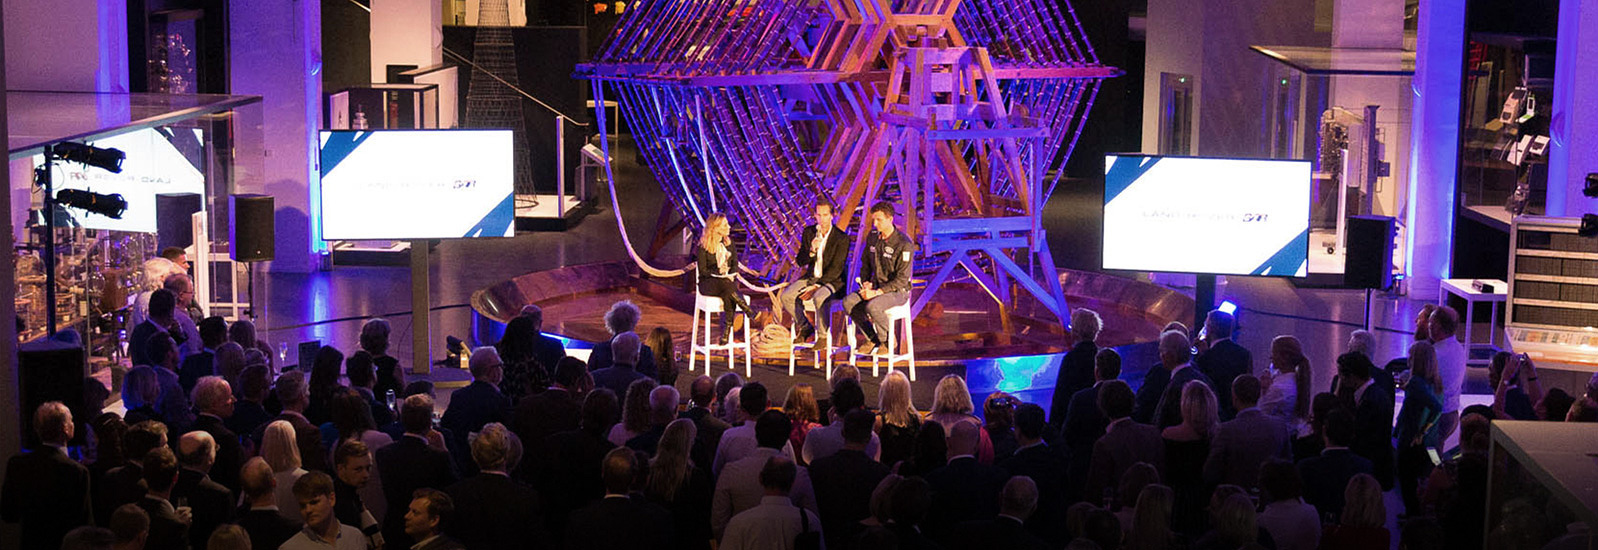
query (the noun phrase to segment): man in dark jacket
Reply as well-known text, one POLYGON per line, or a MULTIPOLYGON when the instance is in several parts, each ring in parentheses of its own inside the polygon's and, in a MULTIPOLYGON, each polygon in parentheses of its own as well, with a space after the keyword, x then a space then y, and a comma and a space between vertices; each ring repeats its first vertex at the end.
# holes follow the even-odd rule
POLYGON ((178 478, 179 468, 175 455, 169 448, 163 446, 146 453, 143 463, 143 476, 148 489, 145 496, 136 503, 150 516, 150 531, 144 548, 151 550, 184 550, 190 547, 189 532, 193 512, 178 509, 171 501, 173 488, 178 478))
POLYGON ((1354 453, 1349 447, 1356 438, 1353 414, 1338 407, 1326 415, 1323 431, 1325 447, 1320 455, 1303 459, 1297 465, 1304 483, 1304 501, 1314 506, 1324 515, 1328 514, 1332 517, 1340 517, 1345 504, 1345 491, 1350 479, 1359 473, 1372 474, 1372 465, 1369 460, 1354 453))
POLYGON ((1015 427, 1018 449, 1012 456, 997 464, 1011 476, 1025 476, 1034 481, 1033 488, 1036 493, 1036 509, 1024 520, 1028 530, 1039 537, 1062 546, 1071 538, 1065 527, 1066 510, 1070 501, 1067 497, 1067 458, 1061 449, 1050 446, 1044 439, 1047 428, 1044 409, 1036 404, 1026 403, 1016 408, 1015 427))
POLYGON ((232 492, 237 492, 239 468, 244 461, 244 451, 238 435, 224 425, 234 412, 235 396, 227 381, 221 377, 212 375, 199 379, 192 394, 192 399, 198 412, 193 429, 209 434, 215 443, 215 458, 212 479, 232 492))
POLYGON ((227 341, 227 328, 225 320, 217 316, 203 318, 197 325, 202 347, 201 351, 191 354, 184 358, 178 371, 180 383, 185 391, 191 391, 201 377, 214 375, 214 359, 217 348, 227 341))
POLYGON ((1088 388, 1094 383, 1095 360, 1098 350, 1096 339, 1101 329, 1102 321, 1097 313, 1088 309, 1083 308, 1072 311, 1070 332, 1077 342, 1062 360, 1056 381, 1049 414, 1050 425, 1057 431, 1064 431, 1069 406, 1076 393, 1088 388))
POLYGON ((532 304, 527 304, 521 309, 519 316, 527 318, 532 321, 533 331, 533 338, 531 344, 534 359, 553 373, 561 360, 567 356, 562 342, 558 339, 546 335, 542 332, 543 320, 543 313, 539 306, 532 304))
POLYGON ((625 396, 628 388, 634 381, 650 377, 635 369, 641 359, 640 351, 642 347, 640 338, 634 332, 622 332, 611 341, 611 348, 615 355, 615 362, 612 366, 590 371, 596 388, 608 388, 618 396, 625 396))
POLYGON ((1355 436, 1350 449, 1371 462, 1373 475, 1382 485, 1384 492, 1393 487, 1394 450, 1392 439, 1394 412, 1394 402, 1392 396, 1385 390, 1374 385, 1370 373, 1375 367, 1367 357, 1355 351, 1339 356, 1337 360, 1339 380, 1355 397, 1355 436))
POLYGON ((221 525, 231 521, 234 516, 236 500, 232 491, 208 477, 218 456, 218 446, 209 433, 196 430, 179 437, 177 458, 181 467, 171 495, 174 502, 185 502, 193 511, 193 521, 189 528, 190 542, 196 548, 205 546, 213 531, 221 525))
POLYGON ((1231 420, 1237 412, 1231 397, 1231 382, 1238 376, 1252 373, 1252 355, 1247 349, 1233 341, 1235 330, 1235 320, 1232 315, 1218 310, 1213 310, 1206 316, 1204 331, 1205 350, 1194 359, 1194 365, 1212 381, 1211 387, 1215 390, 1220 409, 1219 416, 1221 421, 1231 420))
POLYGON ((269 465, 261 457, 254 457, 247 461, 240 476, 244 502, 239 512, 237 523, 251 535, 252 548, 275 549, 300 532, 302 526, 299 522, 286 518, 276 506, 275 492, 277 488, 276 479, 269 465))
POLYGON ((815 335, 815 326, 819 325, 822 331, 829 331, 829 310, 845 289, 843 278, 847 260, 850 239, 846 232, 835 227, 833 205, 824 196, 815 203, 813 211, 816 223, 805 228, 801 234, 800 248, 795 259, 796 264, 804 270, 800 276, 783 289, 779 301, 786 314, 794 316, 796 330, 795 341, 810 341, 815 335), (808 301, 813 307, 817 317, 815 324, 805 316, 803 304, 808 301))
POLYGON ((844 298, 843 307, 868 338, 854 353, 872 355, 885 352, 889 349, 884 341, 888 333, 887 309, 907 304, 910 294, 915 246, 909 237, 894 226, 894 207, 889 202, 879 201, 870 208, 869 220, 874 230, 867 238, 860 265, 860 289, 844 298))
POLYGON ((475 464, 469 464, 468 443, 470 435, 489 423, 504 422, 512 406, 511 399, 500 392, 499 384, 503 378, 504 367, 497 350, 492 347, 481 347, 473 350, 470 360, 470 370, 474 381, 466 387, 455 391, 452 395, 449 406, 441 418, 440 425, 449 430, 454 438, 449 444, 456 462, 465 476, 475 474, 475 464))
POLYGON ((579 428, 581 421, 581 402, 575 397, 584 394, 592 387, 592 380, 585 365, 579 360, 574 358, 562 361, 553 373, 553 385, 544 391, 524 397, 512 412, 510 427, 522 442, 524 450, 523 468, 513 468, 518 479, 530 482, 536 474, 547 471, 548 464, 544 461, 548 455, 545 446, 550 435, 579 428))
POLYGON ((982 428, 971 422, 957 422, 950 428, 947 443, 949 460, 946 465, 930 472, 925 477, 933 490, 933 508, 927 525, 935 538, 957 523, 965 521, 994 519, 998 512, 996 497, 1009 477, 1000 467, 980 463, 975 457, 982 428))
MULTIPOLYGON (((595 343, 587 362, 588 369, 592 372, 613 366, 615 360, 613 346, 615 337, 624 333, 635 332, 641 318, 641 312, 637 306, 630 301, 624 300, 614 304, 604 317, 604 321, 613 339, 595 343)), ((654 363, 654 351, 649 347, 641 344, 633 369, 642 375, 653 378, 657 376, 657 367, 654 363)))
MULTIPOLYGON (((288 371, 279 376, 274 387, 274 393, 282 407, 281 413, 272 421, 281 420, 288 422, 294 427, 297 446, 301 456, 302 466, 305 470, 326 472, 331 471, 328 462, 328 453, 323 444, 319 428, 308 420, 303 413, 309 403, 309 392, 304 373, 300 371, 288 371)), ((260 447, 266 427, 270 421, 258 427, 252 435, 256 448, 260 447)))
POLYGON ((66 533, 77 526, 93 524, 88 470, 67 456, 64 449, 75 433, 71 411, 61 402, 52 401, 39 406, 34 413, 33 427, 42 444, 30 452, 18 455, 9 460, 3 487, 0 491, 0 514, 7 522, 22 523, 20 546, 25 549, 58 549, 66 533))
POLYGON ((407 510, 417 489, 425 488, 440 489, 454 483, 458 478, 448 452, 431 446, 427 437, 432 429, 433 399, 425 394, 416 394, 406 398, 401 408, 401 420, 406 430, 401 438, 376 451, 376 460, 389 510, 384 519, 383 535, 387 545, 392 548, 407 548, 418 542, 406 535, 403 509, 407 510))
POLYGON ((603 498, 571 514, 564 545, 570 549, 604 550, 665 549, 674 545, 673 525, 668 511, 641 498, 633 498, 628 494, 641 466, 633 450, 624 448, 615 448, 605 455, 601 467, 605 490, 603 498))
POLYGON ((471 454, 480 473, 453 484, 444 491, 452 497, 456 511, 455 520, 445 530, 468 548, 496 549, 503 548, 543 548, 548 546, 539 494, 533 489, 512 480, 509 476, 519 459, 520 445, 515 436, 501 424, 492 423, 481 428, 480 433, 471 443, 471 454))
POLYGON ((869 506, 871 494, 879 482, 890 473, 889 467, 871 458, 864 450, 871 439, 875 416, 865 409, 855 409, 848 412, 842 420, 845 445, 843 450, 815 460, 810 466, 809 471, 817 501, 821 523, 821 531, 829 542, 828 547, 839 548, 847 547, 861 529, 860 521, 872 515, 869 506))
MULTIPOLYGON (((1091 461, 1091 450, 1095 442, 1104 435, 1109 420, 1099 408, 1098 401, 1100 390, 1106 382, 1115 380, 1119 377, 1121 362, 1120 355, 1112 349, 1100 349, 1095 356, 1094 384, 1077 392, 1071 397, 1064 422, 1063 437, 1067 449, 1071 450, 1068 496, 1073 502, 1084 497, 1081 493, 1091 461)), ((1098 495, 1087 495, 1093 499, 1098 495)))

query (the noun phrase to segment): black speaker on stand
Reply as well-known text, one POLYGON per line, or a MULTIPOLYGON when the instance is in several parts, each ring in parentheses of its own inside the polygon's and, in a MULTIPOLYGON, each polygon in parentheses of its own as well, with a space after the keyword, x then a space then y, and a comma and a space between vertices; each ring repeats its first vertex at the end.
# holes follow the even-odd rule
POLYGON ((235 194, 230 197, 231 201, 229 230, 230 256, 234 261, 246 263, 249 267, 249 281, 250 317, 254 320, 257 309, 254 294, 256 283, 254 276, 254 263, 273 260, 275 255, 275 201, 273 196, 256 194, 235 194))
POLYGON ((1396 231, 1396 218, 1384 216, 1350 216, 1347 223, 1346 233, 1344 286, 1365 289, 1365 330, 1371 330, 1374 325, 1373 296, 1375 291, 1389 289, 1393 283, 1392 273, 1396 231))

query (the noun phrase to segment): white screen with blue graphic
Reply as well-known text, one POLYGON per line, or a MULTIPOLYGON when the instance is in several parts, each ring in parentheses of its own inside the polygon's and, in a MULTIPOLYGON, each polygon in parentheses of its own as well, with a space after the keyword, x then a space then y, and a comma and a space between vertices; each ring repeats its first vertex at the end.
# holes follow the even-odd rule
POLYGON ((1230 159, 1128 155, 1107 155, 1103 216, 1103 269, 1137 271, 1302 277, 1307 274, 1311 180, 1311 167, 1308 161, 1230 159))
POLYGON ((386 130, 378 131, 321 131, 320 225, 323 240, 410 240, 473 237, 508 237, 514 235, 514 156, 511 130, 386 130))

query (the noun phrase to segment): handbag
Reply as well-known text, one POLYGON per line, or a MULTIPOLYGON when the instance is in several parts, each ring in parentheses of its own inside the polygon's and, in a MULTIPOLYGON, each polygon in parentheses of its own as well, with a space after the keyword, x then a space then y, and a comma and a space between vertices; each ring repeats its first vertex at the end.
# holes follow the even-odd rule
POLYGON ((822 546, 821 532, 811 530, 807 514, 804 508, 800 507, 798 510, 801 517, 802 531, 794 537, 794 542, 793 546, 794 550, 820 550, 822 546))

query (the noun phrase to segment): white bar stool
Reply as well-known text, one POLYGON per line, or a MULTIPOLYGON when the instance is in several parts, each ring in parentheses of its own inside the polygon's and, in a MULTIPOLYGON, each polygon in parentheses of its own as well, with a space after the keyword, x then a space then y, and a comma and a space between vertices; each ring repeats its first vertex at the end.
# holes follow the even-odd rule
MULTIPOLYGON (((887 361, 888 372, 893 372, 895 362, 902 361, 906 363, 910 380, 916 381, 911 310, 910 302, 901 305, 893 306, 886 311, 889 318, 887 323, 888 331, 885 342, 889 351, 885 353, 870 354, 872 361, 872 377, 879 377, 879 360, 887 361), (896 326, 902 322, 904 327, 905 344, 903 353, 899 353, 896 326)), ((868 355, 856 352, 856 328, 853 318, 848 316, 848 336, 850 365, 855 366, 858 357, 868 355)))
MULTIPOLYGON (((694 370, 699 353, 704 353, 705 373, 709 375, 712 356, 715 352, 725 350, 728 354, 728 362, 729 370, 736 370, 736 351, 741 350, 745 353, 746 378, 752 377, 752 354, 749 327, 754 319, 746 319, 743 329, 743 341, 739 342, 734 338, 729 338, 728 344, 713 344, 711 333, 712 316, 723 312, 723 300, 718 297, 701 295, 696 290, 694 317, 692 330, 689 373, 694 370), (704 340, 700 341, 701 326, 703 326, 704 340), (704 321, 701 324, 701 313, 704 321)), ((734 329, 732 337, 737 335, 734 329)))
MULTIPOLYGON (((825 378, 830 381, 833 364, 833 355, 836 350, 832 334, 830 318, 827 324, 829 329, 821 331, 825 334, 818 334, 816 343, 802 343, 797 340, 797 317, 806 313, 815 313, 818 321, 825 315, 830 316, 831 307, 825 312, 817 312, 814 305, 809 301, 803 301, 803 310, 796 313, 790 324, 790 333, 796 339, 791 342, 789 357, 789 374, 791 378, 795 373, 796 352, 800 349, 811 349, 815 368, 822 368, 822 355, 825 354, 825 378), (824 347, 819 345, 824 340, 824 347)), ((819 322, 813 322, 811 326, 820 329, 819 322)), ((827 302, 829 305, 834 302, 827 302)))

